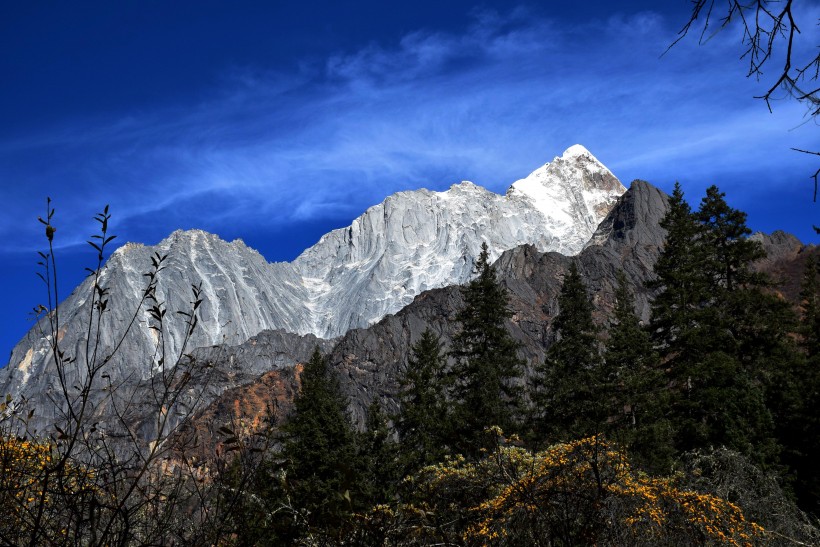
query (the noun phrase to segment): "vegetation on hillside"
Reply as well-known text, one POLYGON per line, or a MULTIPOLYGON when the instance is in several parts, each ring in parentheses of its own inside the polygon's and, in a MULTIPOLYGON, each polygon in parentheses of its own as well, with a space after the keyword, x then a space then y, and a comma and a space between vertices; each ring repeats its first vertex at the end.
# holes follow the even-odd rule
MULTIPOLYGON (((263 434, 248 437, 240 426, 226 427, 216 461, 194 462, 185 444, 165 442, 180 430, 168 415, 196 369, 184 359, 164 371, 155 388, 157 425, 155 439, 140 445, 123 409, 102 433, 86 408, 105 375, 105 362, 89 360, 83 385, 62 384, 68 408, 53 430, 37 437, 26 431, 23 403, 9 400, 2 407, 3 436, 0 445, 0 542, 9 545, 282 545, 695 545, 819 544, 818 411, 820 400, 820 303, 817 263, 807 267, 798 310, 782 300, 753 264, 764 255, 760 244, 748 238, 745 214, 730 207, 716 186, 708 189, 697 210, 692 210, 677 185, 662 225, 668 236, 650 283, 656 294, 647 326, 640 323, 626 278, 620 274, 614 310, 604 325, 593 322, 594 305, 577 262, 571 262, 563 281, 546 360, 528 372, 507 327, 511 318, 506 290, 497 280, 484 245, 472 281, 463 288, 464 308, 457 314, 458 333, 449 349, 429 327, 414 343, 398 382, 398 412, 389 416, 375 396, 363 432, 354 428, 337 371, 317 349, 302 371, 293 410, 281 428, 271 424, 263 434)), ((161 334, 164 310, 154 290, 164 257, 155 257, 144 302, 161 334)), ((97 282, 90 323, 100 328, 108 292, 97 282)), ((61 378, 78 365, 60 349, 56 335, 52 352, 61 378)), ((197 326, 198 294, 195 287, 192 308, 183 315, 190 332, 197 326)), ((115 411, 125 396, 108 384, 115 411)), ((108 243, 106 210, 100 247, 108 243)), ((50 243, 54 234, 50 213, 45 223, 50 243)), ((52 270, 54 266, 52 251, 43 257, 52 270)))

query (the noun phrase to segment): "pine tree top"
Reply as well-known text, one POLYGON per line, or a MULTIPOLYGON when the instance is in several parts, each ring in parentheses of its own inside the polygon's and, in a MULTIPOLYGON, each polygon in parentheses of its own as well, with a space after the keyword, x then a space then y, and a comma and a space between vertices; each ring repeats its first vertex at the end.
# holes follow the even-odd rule
POLYGON ((559 312, 553 323, 553 327, 562 337, 570 332, 577 333, 587 333, 593 336, 598 329, 594 323, 592 317, 593 307, 585 284, 578 270, 576 263, 572 261, 562 285, 558 300, 559 312))

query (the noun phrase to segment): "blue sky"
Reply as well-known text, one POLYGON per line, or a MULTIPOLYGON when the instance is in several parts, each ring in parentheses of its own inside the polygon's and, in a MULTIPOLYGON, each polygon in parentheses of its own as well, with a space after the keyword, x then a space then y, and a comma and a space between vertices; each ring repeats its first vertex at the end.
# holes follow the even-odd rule
MULTIPOLYGON (((154 244, 177 228, 202 228, 230 240, 240 237, 270 260, 291 260, 328 230, 345 224, 393 192, 424 187, 440 191, 463 179, 500 192, 574 143, 584 144, 626 184, 639 177, 667 190, 678 180, 695 206, 708 185, 718 184, 734 206, 746 211, 753 230, 788 230, 807 242, 816 242, 810 225, 820 223, 809 177, 818 167, 815 158, 790 151, 790 147, 818 148, 817 128, 800 106, 786 99, 775 102, 773 114, 757 99, 766 83, 747 79, 737 33, 719 33, 703 47, 692 36, 662 56, 687 17, 687 0, 571 3, 440 2, 32 2, 6 6, 0 22, 0 208, 0 258, 7 301, 0 344, 5 356, 30 325, 26 313, 45 297, 34 268, 45 239, 35 217, 44 213, 46 195, 54 200, 64 296, 78 283, 94 256, 83 242, 95 229, 93 214, 110 203, 116 241, 154 244)), ((806 43, 817 45, 820 3, 801 2, 797 14, 806 43)))

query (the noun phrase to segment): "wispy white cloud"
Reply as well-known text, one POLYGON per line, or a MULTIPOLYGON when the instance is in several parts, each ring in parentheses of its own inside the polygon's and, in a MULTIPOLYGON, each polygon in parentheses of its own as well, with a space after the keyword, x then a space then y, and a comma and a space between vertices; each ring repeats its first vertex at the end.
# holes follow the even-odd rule
MULTIPOLYGON (((293 73, 270 72, 252 66, 231 69, 208 100, 125 113, 110 119, 80 120, 0 143, 0 176, 49 194, 73 214, 63 217, 67 234, 86 222, 96 205, 110 202, 134 239, 141 239, 139 223, 155 223, 160 233, 195 223, 218 230, 220 225, 276 225, 319 217, 351 217, 394 191, 422 187, 441 189, 466 178, 499 191, 577 141, 586 145, 623 179, 648 178, 665 185, 677 178, 771 171, 774 157, 779 164, 787 147, 804 143, 813 128, 796 127, 795 108, 787 106, 770 115, 752 99, 756 83, 744 80, 730 37, 718 37, 706 49, 686 40, 660 58, 678 28, 655 12, 592 21, 569 28, 557 20, 539 19, 520 9, 507 14, 476 12, 474 24, 463 34, 417 31, 391 44, 372 44, 357 51, 339 52, 322 62, 306 61, 293 73)), ((0 227, 4 248, 18 246, 11 237, 35 215, 28 191, 15 196, 0 227)))

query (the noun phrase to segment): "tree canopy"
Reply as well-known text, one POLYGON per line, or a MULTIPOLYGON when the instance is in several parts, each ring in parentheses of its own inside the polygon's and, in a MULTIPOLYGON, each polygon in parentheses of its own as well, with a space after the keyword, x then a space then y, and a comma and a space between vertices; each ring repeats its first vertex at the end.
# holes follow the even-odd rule
POLYGON ((557 339, 547 350, 545 361, 536 367, 533 383, 532 397, 535 408, 533 424, 533 433, 540 443, 566 440, 599 433, 607 415, 607 406, 602 397, 599 373, 601 364, 600 345, 597 337, 598 329, 592 319, 593 305, 575 262, 571 262, 563 281, 558 301, 559 311, 553 323, 557 339))
POLYGON ((398 396, 400 411, 395 418, 395 425, 401 448, 402 469, 408 473, 441 460, 445 454, 449 452, 449 446, 453 441, 449 436, 450 409, 447 400, 447 394, 451 379, 446 372, 446 356, 440 339, 428 327, 417 342, 412 347, 407 366, 399 380, 400 388, 398 396))
POLYGON ((451 373, 452 382, 451 393, 455 407, 453 411, 453 428, 454 442, 464 451, 472 453, 484 444, 483 428, 494 425, 514 431, 521 407, 521 389, 511 381, 521 375, 524 363, 518 356, 518 344, 511 336, 504 322, 513 315, 509 309, 507 292, 496 279, 495 273, 489 262, 489 252, 485 242, 475 266, 476 277, 462 288, 465 304, 456 317, 462 328, 454 338, 451 354, 455 361, 451 373))

